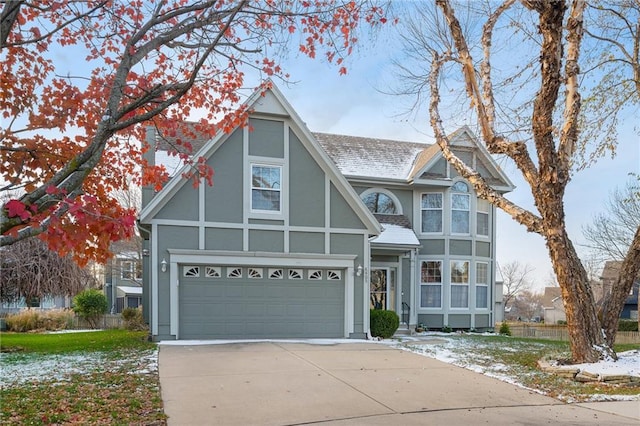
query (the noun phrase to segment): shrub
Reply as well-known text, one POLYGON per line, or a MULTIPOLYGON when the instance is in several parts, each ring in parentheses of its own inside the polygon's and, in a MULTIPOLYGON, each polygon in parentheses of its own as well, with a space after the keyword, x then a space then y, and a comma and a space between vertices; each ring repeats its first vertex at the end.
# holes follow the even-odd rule
POLYGON ((509 326, 508 323, 504 322, 500 325, 499 334, 509 336, 511 336, 511 331, 509 326))
POLYGON ((620 320, 618 326, 618 331, 638 331, 638 322, 634 320, 633 321, 625 320, 620 320))
POLYGON ((371 333, 373 337, 391 338, 399 326, 399 317, 395 312, 386 310, 370 310, 370 323, 371 333))
POLYGON ((35 330, 45 330, 52 331, 66 329, 73 323, 73 315, 70 311, 61 309, 49 310, 24 309, 18 313, 7 315, 6 320, 7 331, 24 332, 35 330))
POLYGON ((83 291, 74 297, 74 310, 79 316, 87 321, 92 329, 97 328, 98 323, 101 318, 108 310, 108 305, 106 297, 101 291, 94 289, 89 289, 83 291))
POLYGON ((122 317, 124 321, 126 330, 141 331, 148 329, 144 321, 142 310, 141 308, 125 308, 122 312, 122 317))
POLYGON ((442 327, 441 331, 445 333, 452 333, 453 331, 453 330, 450 326, 446 325, 442 327))
POLYGON ((566 320, 558 320, 557 323, 557 325, 567 325, 567 324, 566 320))

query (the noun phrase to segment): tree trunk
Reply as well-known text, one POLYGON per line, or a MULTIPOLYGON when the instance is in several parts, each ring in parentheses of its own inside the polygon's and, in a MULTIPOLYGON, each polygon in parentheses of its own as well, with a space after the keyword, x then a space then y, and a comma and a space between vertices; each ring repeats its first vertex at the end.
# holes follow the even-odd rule
POLYGON ((568 331, 573 363, 595 362, 610 357, 616 359, 615 353, 604 338, 598 318, 593 294, 590 287, 587 274, 566 231, 562 203, 559 199, 557 203, 550 202, 540 209, 548 223, 550 218, 554 218, 555 226, 546 227, 544 234, 552 263, 560 287, 567 320, 568 331))
MULTIPOLYGON (((613 346, 617 334, 620 315, 622 311, 627 297, 634 283, 640 272, 640 228, 638 228, 635 234, 631 245, 621 266, 618 277, 611 290, 610 296, 604 300, 601 313, 602 317, 602 327, 604 331, 606 341, 609 346, 613 346)), ((640 324, 640 314, 638 320, 640 324)))

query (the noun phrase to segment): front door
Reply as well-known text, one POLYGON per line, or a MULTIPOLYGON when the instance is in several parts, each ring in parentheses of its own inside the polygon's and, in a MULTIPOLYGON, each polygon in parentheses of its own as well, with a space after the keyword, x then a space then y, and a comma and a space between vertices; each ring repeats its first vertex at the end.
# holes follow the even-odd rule
POLYGON ((395 272, 394 268, 372 268, 370 276, 370 309, 374 309, 395 310, 395 272))

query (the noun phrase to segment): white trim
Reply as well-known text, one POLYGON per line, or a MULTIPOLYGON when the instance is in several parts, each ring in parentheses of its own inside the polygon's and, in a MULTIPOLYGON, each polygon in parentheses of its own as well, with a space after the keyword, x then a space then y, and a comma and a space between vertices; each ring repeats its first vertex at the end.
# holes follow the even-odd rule
MULTIPOLYGON (((171 276, 170 295, 171 299, 170 312, 170 331, 178 340, 179 318, 178 264, 215 264, 240 266, 277 267, 326 268, 345 269, 344 284, 345 288, 344 301, 344 337, 348 337, 354 330, 354 320, 355 310, 353 301, 355 296, 354 271, 354 263, 357 256, 353 255, 320 255, 260 252, 235 252, 208 250, 169 249, 171 276)), ((369 311, 365 309, 367 316, 369 311)))
POLYGON ((152 224, 151 247, 151 266, 150 264, 151 280, 150 284, 151 290, 151 304, 152 336, 158 336, 159 306, 159 300, 158 289, 159 285, 158 280, 158 270, 159 262, 158 257, 161 255, 158 252, 158 225, 154 223, 152 224))
POLYGON ((200 184, 198 188, 199 210, 199 249, 205 249, 206 239, 204 221, 205 223, 205 187, 206 183, 201 180, 200 184))
POLYGON ((249 156, 247 165, 248 197, 249 210, 248 219, 272 219, 285 220, 285 209, 284 195, 286 191, 285 173, 285 167, 283 159, 275 159, 264 157, 249 156), (279 170, 280 188, 272 192, 279 192, 279 210, 268 210, 254 209, 252 202, 254 189, 265 190, 253 187, 253 166, 258 167, 267 167, 279 170))
POLYGON ((179 277, 178 264, 170 260, 169 265, 170 282, 169 287, 170 297, 169 295, 170 307, 170 334, 175 335, 175 339, 179 339, 179 305, 178 301, 179 295, 179 291, 178 287, 179 283, 179 277))
POLYGON ((331 200, 330 193, 331 181, 328 175, 325 172, 325 191, 324 195, 325 207, 324 227, 325 237, 325 254, 330 254, 330 245, 331 239, 330 229, 331 223, 330 204, 331 200))

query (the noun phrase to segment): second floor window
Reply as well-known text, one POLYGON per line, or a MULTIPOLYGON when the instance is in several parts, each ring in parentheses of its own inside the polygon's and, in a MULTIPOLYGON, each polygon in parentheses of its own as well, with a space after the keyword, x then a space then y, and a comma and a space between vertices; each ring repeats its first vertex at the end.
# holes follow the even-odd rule
POLYGON ((425 233, 442 233, 442 210, 443 202, 441 193, 426 193, 421 196, 422 232, 425 233))
POLYGON ((279 166, 274 166, 254 164, 251 167, 251 210, 256 211, 261 211, 278 213, 281 212, 281 188, 282 168, 279 166))
POLYGON ((454 234, 469 234, 469 208, 470 202, 469 189, 466 183, 459 181, 453 185, 451 196, 451 232, 454 234))
POLYGON ((121 278, 125 280, 142 280, 142 266, 140 261, 134 260, 124 260, 120 261, 121 271, 121 278))
POLYGON ((477 201, 477 227, 476 231, 477 235, 482 236, 489 236, 489 215, 490 205, 488 201, 479 199, 477 201))

